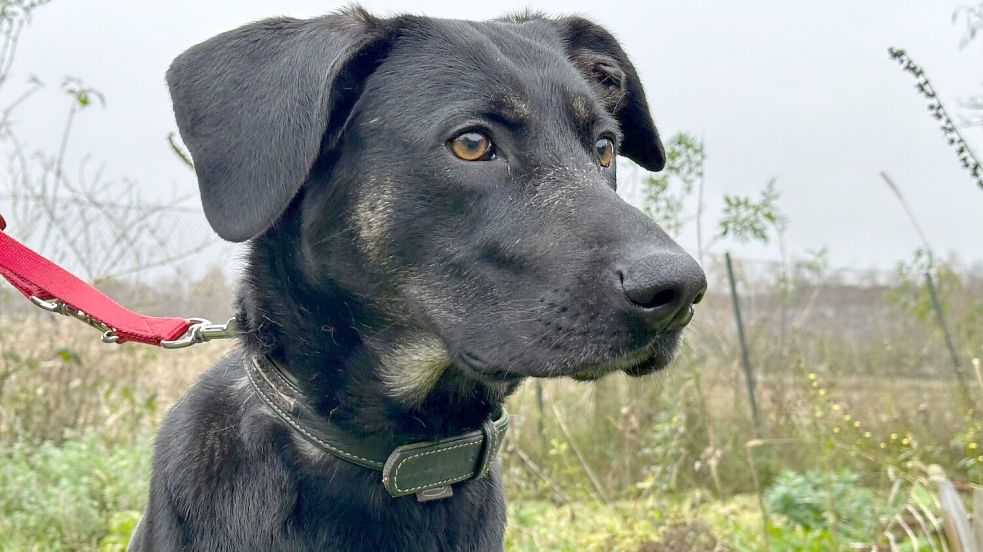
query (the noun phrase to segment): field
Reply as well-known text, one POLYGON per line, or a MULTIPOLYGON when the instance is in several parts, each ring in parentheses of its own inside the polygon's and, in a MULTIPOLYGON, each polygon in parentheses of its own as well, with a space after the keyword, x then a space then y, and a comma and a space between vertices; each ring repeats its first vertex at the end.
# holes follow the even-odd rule
MULTIPOLYGON (((938 206, 906 203, 900 187, 883 171, 916 167, 903 161, 925 160, 916 197, 953 198, 955 186, 983 186, 981 157, 963 137, 983 123, 983 96, 972 96, 956 108, 953 91, 935 90, 925 69, 900 49, 876 46, 919 108, 908 113, 836 66, 848 60, 829 57, 856 18, 836 6, 837 41, 811 41, 822 84, 848 82, 849 102, 833 106, 825 87, 785 81, 753 82, 754 104, 735 100, 742 87, 728 79, 688 95, 701 102, 695 113, 739 112, 740 144, 708 134, 732 165, 708 165, 702 129, 661 128, 667 156, 665 171, 650 174, 622 160, 618 192, 687 246, 708 272, 710 287, 672 367, 638 380, 618 374, 589 385, 567 380, 527 381, 510 400, 512 426, 500 456, 509 506, 507 551, 818 551, 839 550, 967 552, 968 531, 983 545, 983 268, 933 251, 916 218, 938 206), (922 245, 892 270, 830 267, 829 250, 790 250, 787 217, 776 178, 754 192, 730 173, 750 168, 768 172, 794 150, 784 147, 833 128, 836 140, 811 139, 794 190, 812 192, 824 231, 837 226, 841 207, 864 208, 851 223, 878 221, 884 206, 864 201, 860 181, 873 180, 912 224, 873 236, 850 226, 849 236, 880 248, 882 237, 917 236, 922 245), (821 126, 802 126, 796 109, 775 116, 764 91, 795 98, 798 89, 855 118, 847 129, 818 110, 821 126), (850 173, 849 153, 886 164, 876 170, 850 173), (892 121, 928 121, 929 127, 873 126, 884 113, 892 121), (926 127, 946 158, 920 142, 926 127), (704 100, 723 90, 726 103, 706 109, 704 100), (848 182, 852 189, 842 196, 826 191, 848 182), (893 152, 898 137, 913 148, 893 152), (770 139, 757 145, 752 126, 770 139), (742 258, 750 250, 766 259, 742 258)), ((195 187, 194 163, 173 131, 151 143, 136 138, 140 125, 127 120, 125 131, 97 115, 107 104, 104 94, 73 75, 34 75, 41 58, 15 65, 18 42, 33 22, 76 4, 38 0, 0 0, 0 193, 0 206, 14 236, 131 308, 151 314, 228 318, 233 295, 236 250, 218 240, 205 220, 195 187), (104 167, 100 158, 145 160, 148 172, 175 165, 182 183, 157 174, 141 183, 104 167), (125 136, 135 150, 115 151, 86 133, 104 125, 112 136, 125 136)), ((173 352, 134 344, 102 345, 96 332, 71 319, 41 312, 0 283, 0 551, 123 551, 145 504, 153 437, 167 409, 230 344, 219 341, 173 352)), ((954 217, 951 204, 934 212, 944 250, 979 228, 979 217, 954 217)), ((155 41, 105 29, 115 21, 103 6, 72 26, 133 43, 117 49, 136 51, 155 41)), ((964 26, 966 52, 983 33, 983 3, 940 16, 964 26)), ((709 73, 680 38, 671 57, 659 52, 658 62, 679 55, 690 73, 709 73)), ((790 56, 778 75, 808 63, 768 34, 767 51, 790 56)), ((701 27, 719 7, 693 18, 702 25, 678 32, 700 42, 719 38, 701 27)), ((806 37, 815 22, 800 15, 773 23, 806 37)), ((729 61, 742 37, 726 49, 727 75, 753 68, 754 60, 729 61)), ((131 79, 132 70, 97 54, 114 79, 131 79)), ((142 112, 140 119, 170 118, 170 101, 142 112)), ((868 31, 904 20, 879 13, 868 31)), ((751 17, 738 26, 725 16, 726 26, 749 34, 751 17)), ((646 41, 656 38, 655 21, 643 21, 646 41)), ((799 193, 798 214, 815 207, 799 193)), ((926 20, 908 25, 924 34, 926 20)), ((978 64, 966 64, 968 74, 978 75, 978 64)))
MULTIPOLYGON (((565 380, 527 382, 511 400, 513 423, 502 459, 510 506, 508 550, 807 550, 868 549, 929 550, 941 549, 942 518, 933 471, 940 468, 969 503, 971 489, 983 483, 983 389, 979 369, 980 344, 981 282, 967 271, 939 270, 937 275, 949 322, 965 363, 957 378, 918 278, 901 268, 890 283, 851 284, 843 274, 800 275, 781 296, 769 281, 741 279, 740 284, 761 416, 755 429, 726 289, 718 284, 699 312, 682 354, 670 370, 638 381, 616 375, 591 385, 565 380)), ((174 352, 135 345, 99 345, 94 332, 74 321, 25 309, 20 298, 5 294, 0 329, 0 528, 5 550, 121 550, 144 504, 152 434, 165 411, 203 368, 224 352, 226 344, 214 343, 174 352)), ((720 283, 721 267, 711 264, 712 281, 720 283)), ((755 272, 739 263, 739 274, 755 272)))

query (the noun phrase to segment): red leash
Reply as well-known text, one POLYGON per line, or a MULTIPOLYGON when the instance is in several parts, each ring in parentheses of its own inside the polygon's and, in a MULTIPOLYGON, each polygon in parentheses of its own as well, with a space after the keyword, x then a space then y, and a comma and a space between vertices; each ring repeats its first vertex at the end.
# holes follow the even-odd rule
POLYGON ((138 342, 170 348, 178 348, 218 338, 231 337, 235 334, 234 319, 225 324, 213 324, 206 320, 147 316, 126 309, 96 289, 2 232, 7 225, 0 215, 0 274, 37 306, 45 310, 80 319, 103 332, 102 340, 107 343, 138 342))

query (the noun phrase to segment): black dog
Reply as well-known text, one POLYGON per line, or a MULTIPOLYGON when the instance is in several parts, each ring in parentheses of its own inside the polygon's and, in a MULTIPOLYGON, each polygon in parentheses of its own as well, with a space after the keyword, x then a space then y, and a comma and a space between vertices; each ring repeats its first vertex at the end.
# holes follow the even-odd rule
POLYGON ((273 19, 254 23, 208 40, 179 56, 167 74, 178 125, 194 160, 206 216, 218 234, 229 241, 250 241, 248 264, 239 294, 237 318, 243 347, 203 375, 170 412, 156 440, 149 504, 132 543, 133 550, 501 550, 505 513, 499 478, 492 464, 508 423, 501 404, 525 377, 569 376, 588 381, 618 370, 641 376, 667 365, 705 287, 703 271, 655 223, 616 196, 616 153, 654 171, 666 162, 637 74, 619 44, 603 28, 578 17, 551 19, 534 13, 486 23, 403 16, 383 19, 352 9, 313 20, 273 19))

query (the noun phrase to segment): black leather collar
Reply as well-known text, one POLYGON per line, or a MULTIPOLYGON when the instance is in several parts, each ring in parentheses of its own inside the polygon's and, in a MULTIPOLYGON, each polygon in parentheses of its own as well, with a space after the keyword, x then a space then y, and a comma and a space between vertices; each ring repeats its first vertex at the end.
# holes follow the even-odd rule
POLYGON ((508 428, 509 416, 504 407, 496 418, 484 421, 481 429, 439 440, 402 444, 378 437, 365 437, 353 435, 315 413, 292 378, 267 356, 247 355, 244 368, 250 382, 263 402, 285 423, 316 447, 339 458, 362 467, 382 472, 382 483, 392 496, 397 497, 415 493, 421 502, 452 496, 452 484, 485 476, 500 449, 508 428))

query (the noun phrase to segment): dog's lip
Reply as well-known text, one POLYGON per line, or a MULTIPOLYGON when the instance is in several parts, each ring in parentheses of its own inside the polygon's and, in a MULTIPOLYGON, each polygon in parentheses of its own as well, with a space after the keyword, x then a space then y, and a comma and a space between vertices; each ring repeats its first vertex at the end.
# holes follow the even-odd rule
POLYGON ((614 372, 621 371, 628 373, 632 370, 650 363, 656 358, 660 346, 665 340, 674 339, 670 336, 658 335, 646 345, 595 365, 588 368, 569 375, 573 379, 580 381, 593 381, 614 372))
MULTIPOLYGON (((651 364, 661 356, 661 350, 669 344, 677 341, 681 333, 681 329, 657 334, 646 344, 623 353, 586 365, 577 366, 575 370, 570 370, 541 373, 519 373, 497 368, 491 363, 472 351, 463 350, 456 355, 458 360, 457 364, 462 371, 471 377, 484 383, 491 384, 512 383, 527 377, 569 377, 581 381, 593 381, 614 372, 623 371, 629 374, 651 364)), ((647 373, 663 368, 668 364, 668 359, 663 359, 667 361, 642 372, 647 373)))
POLYGON ((474 379, 489 385, 508 384, 516 382, 528 376, 507 371, 494 369, 489 363, 472 351, 463 350, 456 355, 459 362, 456 363, 463 372, 474 379))

